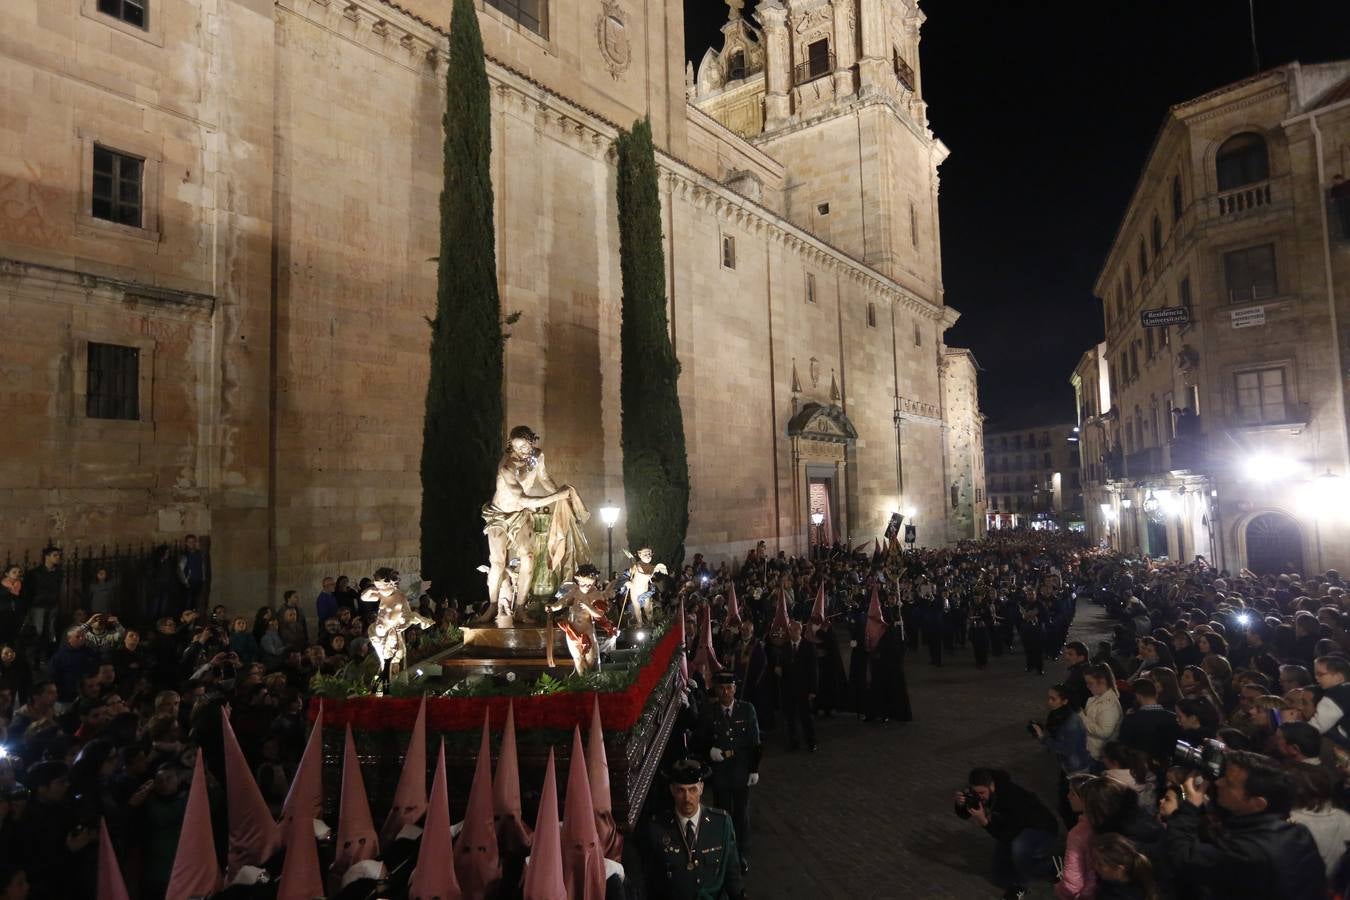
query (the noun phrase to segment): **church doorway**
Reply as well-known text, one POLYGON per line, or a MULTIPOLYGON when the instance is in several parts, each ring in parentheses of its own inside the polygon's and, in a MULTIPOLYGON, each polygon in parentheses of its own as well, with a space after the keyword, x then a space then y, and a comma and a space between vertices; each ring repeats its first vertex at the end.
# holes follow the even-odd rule
POLYGON ((1282 513, 1268 512, 1257 516, 1248 523, 1246 530, 1247 567, 1259 575, 1303 572, 1303 544, 1301 532, 1297 523, 1290 517, 1282 513))

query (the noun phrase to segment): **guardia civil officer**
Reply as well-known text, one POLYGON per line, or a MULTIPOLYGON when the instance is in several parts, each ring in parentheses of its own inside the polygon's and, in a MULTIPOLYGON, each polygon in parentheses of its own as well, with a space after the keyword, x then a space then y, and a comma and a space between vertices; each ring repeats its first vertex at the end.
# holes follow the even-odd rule
POLYGON ((712 802, 731 815, 735 829, 737 846, 743 872, 747 871, 750 842, 749 808, 750 788, 757 784, 762 747, 755 709, 750 703, 736 700, 736 680, 733 672, 723 671, 715 675, 715 701, 704 706, 695 738, 695 751, 709 762, 711 774, 708 780, 712 802))
POLYGON ((667 774, 675 808, 657 813, 648 823, 643 844, 648 895, 655 900, 743 900, 744 894, 739 856, 731 817, 725 811, 703 805, 702 798, 707 768, 698 760, 686 759, 673 764, 667 774))

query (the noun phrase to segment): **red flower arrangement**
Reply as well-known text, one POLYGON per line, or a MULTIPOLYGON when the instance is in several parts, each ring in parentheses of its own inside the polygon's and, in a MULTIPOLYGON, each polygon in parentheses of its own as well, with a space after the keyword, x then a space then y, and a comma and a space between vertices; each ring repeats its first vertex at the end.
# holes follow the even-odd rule
MULTIPOLYGON (((427 697, 428 730, 434 732, 471 731, 481 728, 486 708, 494 727, 504 724, 508 704, 513 702, 516 728, 568 731, 577 723, 589 721, 595 697, 599 698, 602 726, 607 731, 625 732, 633 727, 642 711, 650 694, 666 671, 679 644, 680 629, 669 630, 652 652, 649 660, 628 688, 613 692, 563 692, 538 696, 454 697, 427 697)), ((342 701, 324 700, 324 726, 342 728, 349 724, 357 731, 412 731, 421 698, 360 697, 342 701)), ((318 704, 310 704, 310 719, 316 715, 318 704)))

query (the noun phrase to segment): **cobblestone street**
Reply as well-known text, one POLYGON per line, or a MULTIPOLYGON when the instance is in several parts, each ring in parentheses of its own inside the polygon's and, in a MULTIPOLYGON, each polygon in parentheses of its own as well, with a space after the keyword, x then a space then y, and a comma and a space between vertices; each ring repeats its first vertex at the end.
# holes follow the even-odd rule
MULTIPOLYGON (((864 724, 850 713, 817 722, 819 751, 788 753, 782 729, 767 736, 760 786, 753 792, 753 868, 747 885, 754 900, 798 898, 843 898, 875 900, 894 898, 997 898, 1001 892, 988 880, 994 843, 975 826, 952 815, 952 797, 974 765, 1006 768, 1016 781, 1036 791, 1053 811, 1056 774, 1052 759, 1025 731, 1027 719, 1045 717, 1044 688, 1058 680, 1063 668, 1059 662, 1048 663, 1046 677, 1024 674, 1021 651, 992 659, 987 670, 977 671, 969 648, 944 659, 943 668, 930 667, 926 650, 910 653, 905 664, 915 719, 914 723, 864 724)), ((1099 607, 1082 603, 1070 637, 1092 643, 1110 629, 1099 607)), ((1034 887, 1031 897, 1051 897, 1049 885, 1034 887)))

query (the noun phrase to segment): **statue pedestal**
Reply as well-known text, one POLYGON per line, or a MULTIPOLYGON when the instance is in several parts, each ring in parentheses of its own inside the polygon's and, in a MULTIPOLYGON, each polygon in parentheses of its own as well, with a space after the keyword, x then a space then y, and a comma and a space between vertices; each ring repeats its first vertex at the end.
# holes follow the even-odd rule
MULTIPOLYGON (((542 660, 547 652, 547 642, 550 629, 539 627, 517 627, 509 628, 487 627, 467 627, 462 629, 463 639, 463 649, 459 655, 477 658, 490 657, 525 658, 536 657, 542 660)), ((552 628, 555 658, 566 661, 571 660, 560 628, 552 628)))

